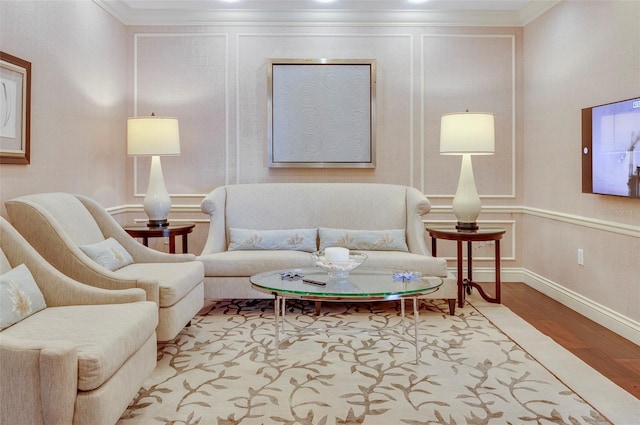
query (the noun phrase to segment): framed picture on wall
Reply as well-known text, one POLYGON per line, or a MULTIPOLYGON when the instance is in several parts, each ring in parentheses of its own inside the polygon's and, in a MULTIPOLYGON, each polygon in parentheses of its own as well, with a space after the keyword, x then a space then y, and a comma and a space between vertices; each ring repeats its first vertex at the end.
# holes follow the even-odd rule
POLYGON ((375 168, 376 61, 371 59, 269 59, 268 67, 268 167, 273 168, 319 167, 330 168, 375 168))
POLYGON ((31 63, 4 52, 0 52, 0 163, 9 164, 29 164, 30 160, 30 109, 31 87, 31 63))

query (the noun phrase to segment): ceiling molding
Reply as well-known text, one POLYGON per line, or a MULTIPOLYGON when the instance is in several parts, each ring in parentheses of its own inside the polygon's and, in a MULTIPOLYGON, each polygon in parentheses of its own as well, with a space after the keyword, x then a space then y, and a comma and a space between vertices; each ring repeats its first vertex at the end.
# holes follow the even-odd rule
POLYGON ((536 1, 532 1, 528 3, 519 11, 521 26, 525 26, 549 10, 562 1, 563 0, 538 0, 536 1))
POLYGON ((447 26, 524 26, 560 2, 562 0, 529 0, 457 2, 432 0, 424 8, 408 7, 406 2, 400 2, 396 0, 344 0, 345 7, 322 7, 311 2, 304 3, 296 2, 297 8, 288 8, 293 2, 284 0, 258 3, 247 0, 245 7, 239 7, 240 3, 226 3, 222 2, 150 0, 146 1, 116 0, 92 0, 127 26, 147 25, 152 26, 177 26, 235 24, 266 25, 285 24, 291 26, 302 25, 306 26, 334 24, 339 25, 424 25, 447 26), (261 8, 255 6, 262 4, 266 6, 261 8))

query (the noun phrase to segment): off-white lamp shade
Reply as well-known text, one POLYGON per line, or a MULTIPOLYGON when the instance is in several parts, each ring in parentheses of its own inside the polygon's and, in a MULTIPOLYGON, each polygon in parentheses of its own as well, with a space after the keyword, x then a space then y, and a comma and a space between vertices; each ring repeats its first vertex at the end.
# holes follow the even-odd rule
POLYGON ((444 114, 441 119, 440 148, 440 153, 447 155, 462 155, 462 160, 458 187, 452 205, 454 214, 458 221, 456 228, 460 231, 476 231, 478 227, 476 220, 481 211, 481 202, 475 184, 471 159, 471 155, 489 155, 494 153, 495 140, 494 115, 486 113, 464 113, 444 114))
POLYGON ((475 113, 466 112, 462 113, 444 114, 441 119, 440 150, 440 154, 460 154, 489 155, 494 153, 495 144, 494 115, 487 113, 475 113))
POLYGON ((130 156, 152 156, 149 182, 143 205, 146 213, 149 218, 148 227, 164 227, 169 225, 167 218, 171 208, 171 199, 165 185, 160 158, 160 156, 173 155, 180 155, 179 125, 177 118, 149 116, 151 117, 143 117, 129 118, 127 124, 127 151, 130 156))
POLYGON ((151 117, 139 117, 129 118, 127 124, 127 153, 131 156, 164 155, 180 155, 180 147, 179 126, 177 118, 149 116, 151 117))

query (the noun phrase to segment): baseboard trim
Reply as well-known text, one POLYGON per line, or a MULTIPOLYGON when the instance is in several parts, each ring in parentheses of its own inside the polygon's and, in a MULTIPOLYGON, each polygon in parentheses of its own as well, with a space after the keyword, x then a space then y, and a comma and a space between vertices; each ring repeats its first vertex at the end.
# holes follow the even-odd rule
MULTIPOLYGON (((629 318, 611 309, 589 299, 525 268, 501 268, 501 278, 506 286, 510 282, 522 282, 599 324, 604 327, 640 346, 640 323, 629 318)), ((480 268, 474 267, 473 276, 474 280, 480 282, 491 282, 495 280, 495 272, 492 267, 480 268)), ((450 270, 455 276, 456 268, 450 270)))

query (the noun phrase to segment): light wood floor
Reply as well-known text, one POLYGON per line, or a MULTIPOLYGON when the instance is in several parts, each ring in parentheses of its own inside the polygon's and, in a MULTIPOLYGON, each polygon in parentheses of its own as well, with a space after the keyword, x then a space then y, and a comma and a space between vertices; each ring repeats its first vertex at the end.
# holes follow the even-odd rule
POLYGON ((625 390, 640 399, 640 347, 628 340, 616 334, 523 283, 502 283, 502 303, 539 330, 553 339, 558 343, 625 390))

